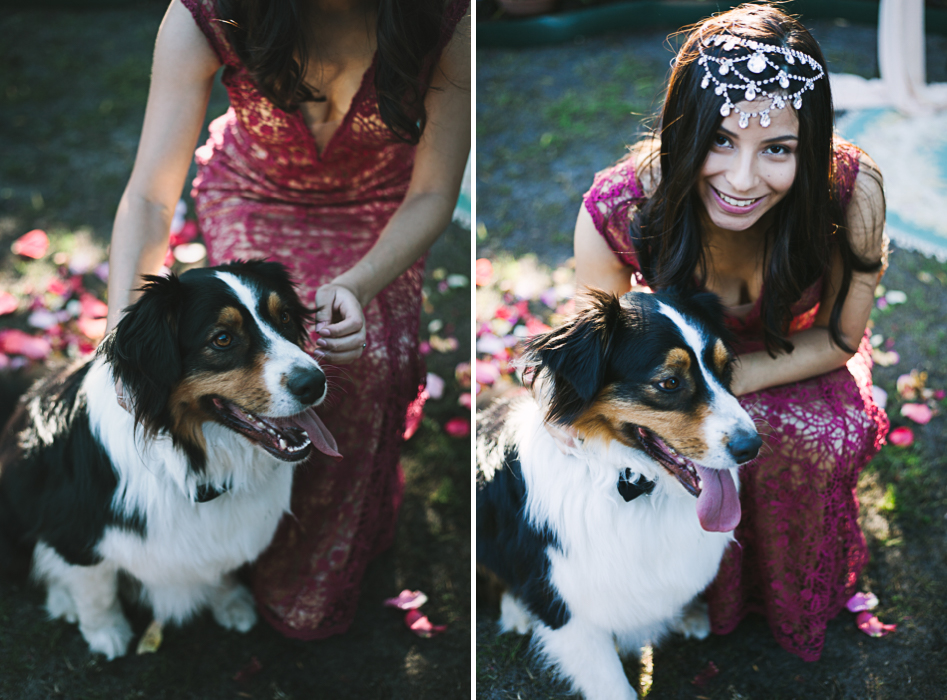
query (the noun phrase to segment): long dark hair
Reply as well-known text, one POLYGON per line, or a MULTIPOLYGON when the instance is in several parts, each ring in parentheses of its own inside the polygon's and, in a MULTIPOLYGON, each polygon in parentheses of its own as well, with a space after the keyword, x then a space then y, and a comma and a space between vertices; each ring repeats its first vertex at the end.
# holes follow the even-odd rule
MULTIPOLYGON (((378 0, 376 32, 378 57, 374 80, 382 121, 398 139, 411 143, 418 142, 426 124, 427 115, 424 103, 426 76, 432 54, 440 38, 444 9, 444 0, 378 0)), ((294 111, 302 101, 323 101, 327 99, 303 82, 312 39, 307 36, 303 0, 217 0, 217 14, 225 24, 229 40, 263 95, 283 111, 294 111)))
MULTIPOLYGON (((718 34, 727 34, 800 51, 814 58, 826 73, 804 94, 798 114, 799 130, 796 177, 787 195, 774 208, 774 222, 765 236, 764 296, 760 305, 764 338, 768 353, 791 352, 794 345, 787 339, 793 304, 800 299, 804 291, 829 269, 833 253, 838 250, 843 264, 843 280, 830 316, 830 336, 838 346, 854 352, 843 340, 840 329, 841 308, 849 290, 853 271, 866 272, 880 270, 881 260, 863 260, 854 251, 848 238, 833 154, 833 108, 826 64, 818 43, 796 19, 771 6, 746 4, 689 28, 670 75, 659 127, 660 169, 653 195, 644 203, 631 225, 631 234, 645 279, 656 288, 697 286, 699 271, 707 271, 701 229, 702 204, 696 186, 703 165, 724 117, 720 113, 722 100, 711 87, 701 88, 705 68, 698 63, 700 56, 699 41, 718 34)), ((788 68, 792 74, 804 74, 810 68, 798 62, 788 68)), ((720 55, 725 49, 712 44, 702 49, 707 55, 720 55)), ((768 66, 756 79, 772 78, 776 71, 768 66)), ((725 54, 731 58, 749 51, 738 46, 725 54)), ((657 155, 656 148, 650 155, 652 169, 657 155)))

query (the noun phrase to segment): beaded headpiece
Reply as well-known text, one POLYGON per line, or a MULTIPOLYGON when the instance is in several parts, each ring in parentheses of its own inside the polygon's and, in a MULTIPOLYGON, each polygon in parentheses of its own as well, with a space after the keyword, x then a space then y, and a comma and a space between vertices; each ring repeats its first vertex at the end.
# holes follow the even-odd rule
POLYGON ((704 67, 705 72, 701 82, 701 88, 706 89, 713 83, 715 93, 724 97, 724 103, 720 109, 721 116, 727 117, 732 111, 739 114, 739 126, 746 129, 750 118, 759 117, 760 126, 768 127, 770 123, 770 110, 781 109, 789 102, 797 110, 801 108, 803 92, 814 89, 814 82, 825 76, 823 68, 813 57, 799 51, 726 34, 717 34, 697 41, 700 54, 698 64, 704 67), (747 112, 738 108, 730 96, 730 90, 738 91, 741 96, 736 101, 753 101, 761 97, 771 100, 769 106, 756 112, 747 112), (705 53, 704 48, 709 46, 722 47, 722 53, 732 52, 737 46, 747 49, 748 54, 735 56, 717 56, 705 53), (807 65, 816 72, 809 76, 791 73, 789 68, 797 64, 807 65), (756 79, 770 67, 776 74, 764 79, 756 79), (785 65, 779 65, 773 61, 773 53, 784 57, 785 65))

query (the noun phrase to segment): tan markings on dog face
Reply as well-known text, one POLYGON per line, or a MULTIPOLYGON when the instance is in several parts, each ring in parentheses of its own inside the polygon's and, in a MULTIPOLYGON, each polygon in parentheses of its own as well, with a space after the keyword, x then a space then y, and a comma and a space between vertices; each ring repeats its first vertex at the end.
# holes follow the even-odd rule
POLYGON ((692 413, 670 410, 664 411, 618 397, 613 390, 606 390, 584 414, 573 424, 580 437, 604 442, 616 441, 631 447, 638 447, 637 440, 624 434, 622 428, 626 422, 645 428, 654 433, 670 446, 689 459, 701 461, 709 451, 703 432, 703 426, 709 414, 709 407, 701 405, 692 413))
POLYGON ((208 396, 217 396, 236 404, 246 411, 266 415, 271 411, 271 396, 264 383, 263 372, 264 356, 258 355, 251 366, 223 372, 207 372, 187 377, 178 384, 170 397, 170 409, 173 431, 176 435, 187 436, 197 444, 203 445, 202 423, 212 418, 203 407, 201 399, 208 396))
POLYGON ((218 326, 230 329, 239 332, 242 330, 243 322, 243 317, 239 309, 232 307, 225 307, 219 314, 217 322, 218 326))
POLYGON ((718 373, 723 373, 730 359, 730 354, 722 340, 717 339, 713 349, 713 353, 712 358, 714 367, 718 373))
POLYGON ((280 320, 280 315, 283 305, 281 298, 276 292, 271 292, 267 300, 268 311, 272 319, 274 319, 278 325, 280 320))
POLYGON ((689 353, 682 348, 674 348, 669 351, 663 364, 664 370, 668 373, 675 373, 681 375, 688 375, 691 365, 691 357, 689 353))

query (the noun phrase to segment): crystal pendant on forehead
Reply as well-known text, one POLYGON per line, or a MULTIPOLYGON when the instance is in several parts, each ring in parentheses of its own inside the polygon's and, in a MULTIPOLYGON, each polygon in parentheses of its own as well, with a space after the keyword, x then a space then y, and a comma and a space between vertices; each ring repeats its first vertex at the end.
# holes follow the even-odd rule
POLYGON ((746 101, 754 101, 757 95, 755 85, 750 84, 747 88, 744 96, 746 101))
POLYGON ((801 95, 800 95, 795 98, 793 105, 794 109, 798 111, 801 108, 802 104, 802 100, 801 95))
POLYGON ((788 76, 784 72, 780 72, 778 80, 779 83, 782 88, 788 88, 790 83, 788 76))
POLYGON ((765 111, 760 114, 759 122, 761 127, 767 127, 770 125, 771 121, 768 111, 765 111))
POLYGON ((753 54, 747 62, 747 69, 752 72, 757 74, 765 70, 767 64, 765 58, 762 53, 758 52, 753 54))
POLYGON ((720 109, 720 114, 724 117, 728 117, 731 111, 731 106, 729 102, 725 102, 720 109))
POLYGON ((749 114, 746 112, 741 112, 739 119, 739 127, 743 129, 747 128, 749 121, 749 114))
POLYGON ((720 75, 725 75, 729 72, 730 68, 730 64, 729 60, 724 60, 720 62, 719 71, 720 75))

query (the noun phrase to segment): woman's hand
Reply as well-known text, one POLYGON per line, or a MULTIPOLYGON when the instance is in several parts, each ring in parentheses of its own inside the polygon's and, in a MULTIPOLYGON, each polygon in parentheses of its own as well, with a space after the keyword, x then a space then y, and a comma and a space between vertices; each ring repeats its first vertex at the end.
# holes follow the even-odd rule
POLYGON ((358 359, 366 347, 366 333, 364 316, 361 305, 353 291, 339 283, 331 282, 320 287, 316 294, 316 324, 315 331, 319 337, 316 342, 317 350, 321 355, 320 359, 324 359, 334 364, 349 364, 358 359))

